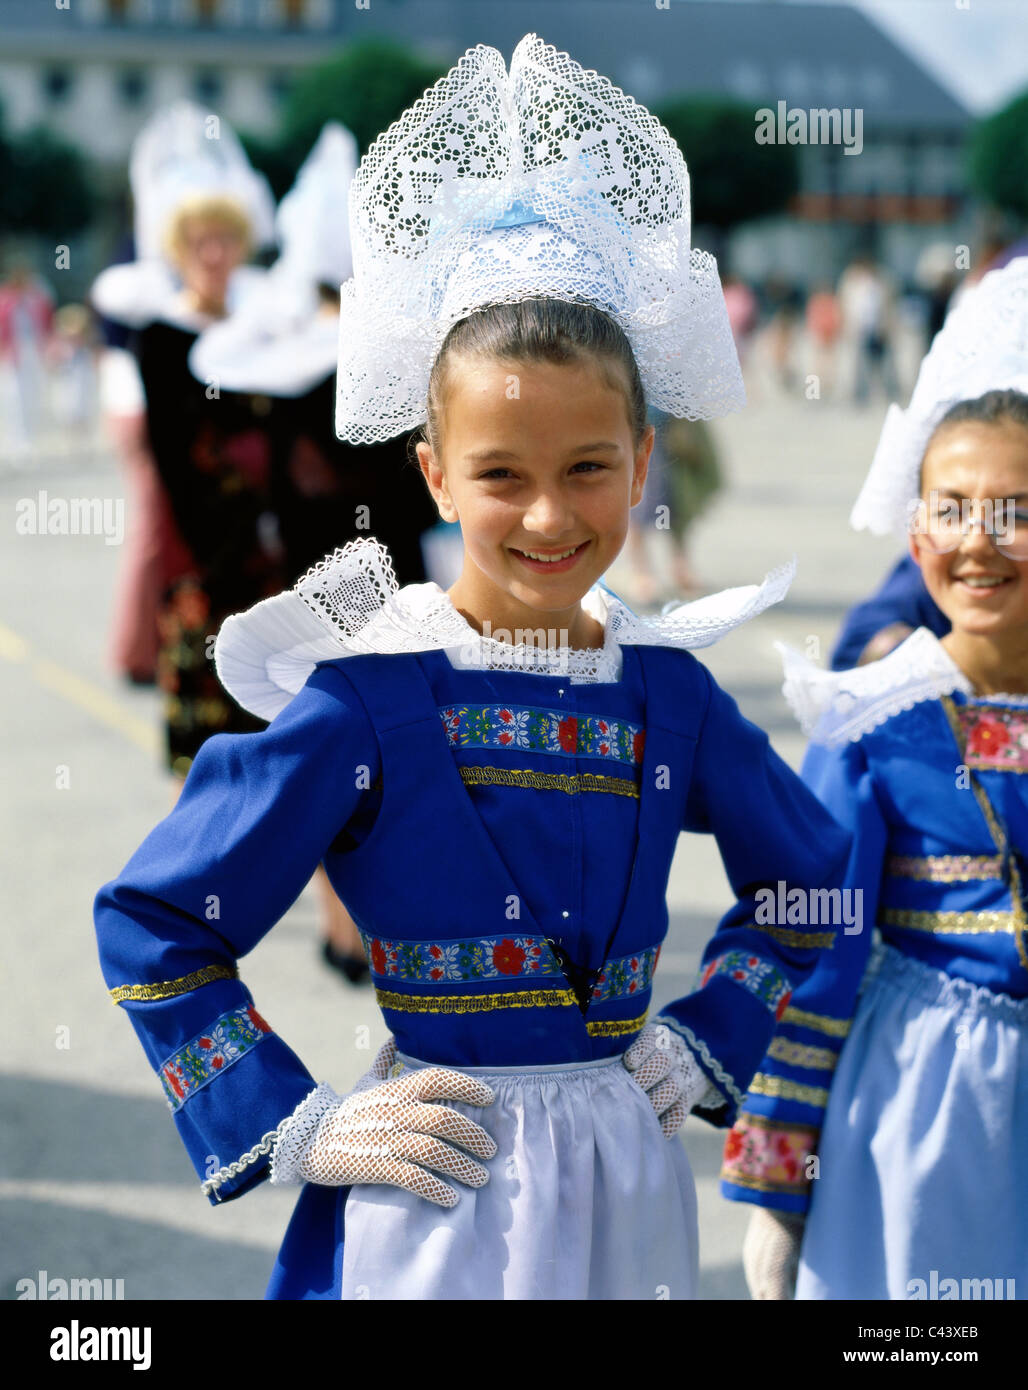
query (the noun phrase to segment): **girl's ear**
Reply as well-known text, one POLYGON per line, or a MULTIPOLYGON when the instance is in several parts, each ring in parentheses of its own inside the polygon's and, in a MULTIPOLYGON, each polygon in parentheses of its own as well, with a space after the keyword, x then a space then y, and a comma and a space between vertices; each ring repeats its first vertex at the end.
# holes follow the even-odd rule
POLYGON ((630 507, 634 507, 641 501, 642 497, 650 459, 655 441, 655 429, 653 425, 648 425, 635 452, 634 459, 634 468, 630 498, 630 507))
POLYGON ((430 445, 423 441, 417 443, 416 450, 420 467, 430 492, 435 502, 442 521, 454 522, 459 519, 457 511, 450 496, 443 471, 436 460, 430 445))

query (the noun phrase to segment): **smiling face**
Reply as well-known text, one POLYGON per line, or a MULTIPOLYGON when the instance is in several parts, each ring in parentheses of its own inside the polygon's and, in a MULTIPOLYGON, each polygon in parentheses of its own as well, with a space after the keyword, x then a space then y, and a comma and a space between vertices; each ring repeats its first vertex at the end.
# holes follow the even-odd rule
POLYGON ((449 593, 456 606, 481 621, 488 617, 494 626, 554 626, 581 630, 579 602, 620 553, 628 531, 629 509, 640 500, 654 436, 649 426, 638 444, 633 440, 625 392, 615 380, 619 367, 588 358, 563 364, 455 357, 448 368, 438 457, 427 443, 418 444, 419 461, 443 519, 461 523, 465 554, 463 572, 449 593))
MULTIPOLYGON (((960 537, 960 545, 938 554, 911 542, 911 550, 933 599, 950 620, 955 635, 998 640, 1012 651, 1028 652, 1028 559, 1015 559, 999 551, 980 527, 973 527, 960 537)), ((922 465, 922 497, 927 504, 933 489, 941 503, 950 498, 958 506, 966 499, 980 504, 1015 499, 1019 521, 1028 506, 1028 429, 1007 419, 992 423, 969 421, 944 426, 931 442, 922 465)), ((1023 534, 1024 521, 1019 522, 1018 533, 1023 534)))

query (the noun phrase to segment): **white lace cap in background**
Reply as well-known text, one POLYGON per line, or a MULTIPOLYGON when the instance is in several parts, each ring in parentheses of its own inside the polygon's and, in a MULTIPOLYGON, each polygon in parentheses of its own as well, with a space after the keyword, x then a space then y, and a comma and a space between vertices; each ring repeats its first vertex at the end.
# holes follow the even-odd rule
POLYGON ((834 747, 858 740, 893 716, 920 702, 959 690, 970 696, 974 687, 928 628, 919 628, 883 659, 841 673, 819 667, 793 648, 781 643, 775 644, 782 657, 784 674, 783 692, 805 734, 816 742, 834 747))
POLYGON ((249 219, 255 251, 274 240, 274 200, 265 177, 252 168, 240 142, 227 122, 190 102, 179 101, 156 112, 137 135, 132 148, 129 173, 134 203, 136 260, 164 259, 163 239, 169 218, 184 201, 197 194, 213 194, 229 197, 238 203, 249 219))
POLYGON ((225 390, 259 392, 278 397, 299 397, 334 373, 338 348, 338 316, 323 309, 317 291, 318 283, 337 284, 351 274, 351 260, 348 227, 349 187, 358 162, 356 137, 337 122, 327 123, 278 209, 276 225, 281 251, 259 294, 251 296, 234 315, 209 327, 194 344, 189 357, 190 370, 201 382, 215 380, 225 390))
POLYGON ((977 398, 990 390, 1013 389, 1028 393, 1028 257, 1022 257, 995 271, 989 272, 956 303, 925 356, 907 410, 891 404, 867 478, 851 514, 851 526, 880 535, 906 535, 912 508, 919 496, 919 470, 929 439, 943 416, 958 402, 977 398))
POLYGON ((462 617, 445 591, 432 583, 398 586, 386 548, 374 538, 360 536, 312 568, 291 591, 263 600, 247 611, 228 618, 220 629, 215 648, 216 669, 222 685, 242 707, 262 718, 273 719, 302 688, 317 663, 351 655, 461 649, 463 666, 565 676, 572 685, 610 678, 612 651, 622 645, 662 645, 687 650, 707 647, 784 597, 795 572, 795 562, 770 572, 762 584, 734 588, 678 606, 659 617, 638 617, 612 593, 596 585, 581 601, 593 617, 605 616, 604 648, 535 647, 482 636, 462 617))
POLYGON ((741 374, 714 258, 690 247, 690 179, 680 149, 656 118, 613 84, 530 34, 516 46, 508 73, 498 50, 478 45, 379 138, 363 157, 349 195, 354 277, 342 288, 336 429, 341 438, 357 443, 381 442, 423 423, 431 365, 452 324, 488 304, 544 297, 593 304, 618 320, 632 345, 647 398, 670 415, 692 419, 722 416, 745 404, 741 374))

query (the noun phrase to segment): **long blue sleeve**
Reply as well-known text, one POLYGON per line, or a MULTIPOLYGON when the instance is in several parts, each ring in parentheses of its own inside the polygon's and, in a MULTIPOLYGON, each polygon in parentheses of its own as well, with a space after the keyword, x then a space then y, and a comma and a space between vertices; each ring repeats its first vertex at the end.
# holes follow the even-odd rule
POLYGON ((174 811, 151 832, 118 877, 100 889, 94 906, 101 967, 114 1002, 125 1008, 159 1078, 183 1140, 200 1177, 221 1179, 205 1189, 213 1203, 237 1195, 265 1177, 269 1160, 260 1143, 316 1085, 304 1066, 257 1011, 237 972, 237 960, 251 950, 293 904, 337 835, 355 813, 363 793, 380 771, 376 738, 362 703, 337 665, 320 666, 285 710, 260 734, 217 735, 202 745, 174 811))
POLYGON ((817 1171, 815 1156, 832 1077, 856 1007, 857 995, 871 948, 887 834, 887 829, 862 743, 856 742, 834 750, 811 744, 802 769, 803 780, 854 838, 843 882, 847 915, 854 919, 837 937, 835 949, 822 955, 813 972, 797 985, 726 1142, 720 1190, 728 1198, 794 1212, 805 1212, 817 1171))
POLYGON ((846 670, 855 667, 866 647, 878 633, 896 624, 901 624, 913 631, 924 626, 940 638, 950 631, 950 622, 929 595, 918 567, 910 555, 906 555, 899 560, 875 593, 849 610, 830 659, 830 667, 834 670, 846 670))
POLYGON ((681 1034, 728 1105, 717 1110, 696 1112, 717 1124, 731 1124, 789 998, 822 956, 831 954, 842 925, 831 919, 830 902, 814 890, 839 887, 851 839, 801 780, 773 750, 765 733, 741 716, 734 701, 710 679, 711 697, 698 740, 683 829, 714 834, 736 899, 703 953, 698 989, 661 1010, 660 1019, 681 1034))

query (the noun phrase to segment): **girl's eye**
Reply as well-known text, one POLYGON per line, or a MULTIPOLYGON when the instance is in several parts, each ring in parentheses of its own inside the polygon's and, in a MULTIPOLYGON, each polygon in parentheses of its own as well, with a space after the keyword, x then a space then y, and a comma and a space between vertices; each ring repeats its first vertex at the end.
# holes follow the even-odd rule
POLYGON ((595 461, 582 461, 573 466, 575 469, 582 468, 586 468, 590 470, 597 469, 603 469, 605 465, 595 461))
POLYGON ((497 467, 486 472, 480 475, 480 479, 489 480, 504 474, 509 474, 510 470, 501 467, 497 467))

